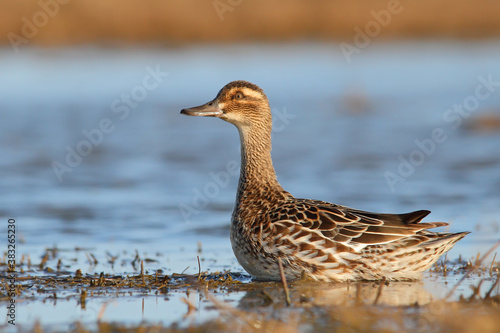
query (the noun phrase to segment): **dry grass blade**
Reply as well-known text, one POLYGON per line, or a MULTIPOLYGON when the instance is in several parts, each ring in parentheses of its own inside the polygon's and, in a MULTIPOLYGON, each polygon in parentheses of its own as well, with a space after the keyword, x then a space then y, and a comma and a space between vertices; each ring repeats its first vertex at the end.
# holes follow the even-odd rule
POLYGON ((492 274, 493 268, 495 261, 497 253, 496 251, 493 258, 493 259, 490 266, 489 272, 490 276, 494 276, 492 274))
POLYGON ((39 265, 40 270, 43 270, 44 265, 45 265, 49 258, 49 256, 47 252, 43 257, 39 265))
POLYGON ((496 280, 494 284, 491 287, 486 294, 485 293, 484 299, 488 299, 490 296, 492 292, 496 287, 498 284, 499 286, 500 276, 500 275, 498 275, 496 280))
POLYGON ((89 254, 92 259, 92 263, 94 266, 98 264, 98 260, 97 259, 93 253, 91 253, 89 254))
POLYGON ((198 266, 199 267, 198 280, 202 279, 201 278, 201 266, 199 256, 197 256, 198 266))
POLYGON ((445 299, 449 299, 461 284, 469 275, 471 272, 478 268, 487 257, 500 245, 500 240, 498 240, 481 258, 477 257, 475 264, 471 266, 469 270, 464 275, 460 280, 452 289, 446 296, 445 299))
POLYGON ((480 292, 481 287, 484 281, 484 278, 482 281, 481 279, 477 286, 471 286, 472 290, 473 290, 473 294, 468 298, 468 302, 472 302, 480 292))
POLYGON ((291 302, 286 277, 284 273, 283 266, 280 258, 278 258, 278 264, 280 272, 281 280, 282 281, 285 295, 286 306, 290 306, 291 302))
POLYGON ((143 284, 146 285, 145 276, 144 267, 144 263, 142 259, 141 261, 141 275, 143 284))
POLYGON ((101 272, 99 278, 98 282, 98 286, 105 286, 105 283, 104 272, 101 272))

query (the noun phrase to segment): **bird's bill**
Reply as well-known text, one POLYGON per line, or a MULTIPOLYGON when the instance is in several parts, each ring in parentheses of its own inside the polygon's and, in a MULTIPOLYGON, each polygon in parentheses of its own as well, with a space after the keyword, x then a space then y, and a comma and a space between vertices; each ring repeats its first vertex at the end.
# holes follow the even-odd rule
POLYGON ((223 114, 223 112, 219 107, 217 102, 216 101, 212 101, 205 104, 199 106, 183 109, 182 109, 180 113, 185 115, 192 116, 210 116, 215 117, 219 116, 223 114))

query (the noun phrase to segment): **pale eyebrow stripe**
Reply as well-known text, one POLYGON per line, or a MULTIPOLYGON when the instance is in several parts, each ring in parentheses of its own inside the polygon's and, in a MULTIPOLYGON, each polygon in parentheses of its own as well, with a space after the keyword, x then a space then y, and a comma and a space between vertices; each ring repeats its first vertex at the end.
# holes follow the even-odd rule
POLYGON ((251 97, 258 99, 260 99, 262 98, 262 94, 259 94, 261 93, 255 91, 248 88, 243 88, 239 90, 246 96, 251 97))

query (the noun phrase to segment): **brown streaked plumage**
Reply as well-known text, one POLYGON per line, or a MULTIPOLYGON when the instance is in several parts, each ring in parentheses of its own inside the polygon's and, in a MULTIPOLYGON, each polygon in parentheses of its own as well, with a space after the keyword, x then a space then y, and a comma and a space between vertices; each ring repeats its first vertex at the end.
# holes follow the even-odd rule
POLYGON ((365 280, 404 280, 418 278, 419 273, 427 269, 467 233, 441 233, 431 232, 426 229, 448 225, 443 222, 419 222, 431 212, 422 210, 404 214, 385 214, 371 213, 321 201, 295 198, 283 189, 277 181, 271 157, 271 139, 272 119, 268 100, 261 88, 246 81, 234 81, 222 88, 215 99, 203 105, 181 110, 182 114, 194 116, 211 116, 220 118, 235 125, 240 133, 242 163, 236 202, 231 221, 231 243, 236 257, 245 270, 259 280, 280 280, 277 258, 281 258, 287 279, 295 279, 305 276, 315 280, 330 281, 365 280))

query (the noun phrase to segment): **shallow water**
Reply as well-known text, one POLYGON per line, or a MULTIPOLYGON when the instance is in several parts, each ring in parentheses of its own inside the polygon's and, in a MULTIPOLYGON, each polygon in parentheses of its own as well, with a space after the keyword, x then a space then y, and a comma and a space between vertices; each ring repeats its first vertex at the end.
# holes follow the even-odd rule
MULTIPOLYGON (((500 81, 499 42, 456 43, 443 41, 372 44, 348 64, 336 45, 319 44, 204 46, 169 49, 104 49, 96 48, 42 49, 26 48, 18 55, 7 49, 0 50, 0 153, 0 209, 5 231, 8 217, 16 220, 18 261, 24 253, 36 264, 47 248, 57 247, 67 272, 81 268, 83 273, 136 274, 141 269, 130 264, 136 250, 142 258, 153 257, 156 261, 146 263, 146 270, 162 269, 165 274, 198 272, 196 256, 200 256, 203 270, 242 272, 229 247, 228 226, 236 191, 239 142, 235 128, 219 120, 179 116, 180 109, 209 101, 226 82, 241 78, 262 86, 269 98, 274 113, 273 156, 278 178, 284 188, 296 196, 325 200, 370 211, 401 212, 427 208, 433 212, 426 220, 450 222, 447 232, 473 231, 450 251, 447 258, 471 258, 489 249, 500 236, 500 129, 478 127, 474 121, 490 114, 500 117, 500 86, 480 87, 485 80, 500 81), (449 110, 456 104, 464 104, 468 108, 460 114, 449 110), (115 255, 123 262, 112 267, 106 260, 115 255), (387 172, 398 177, 392 186, 387 182, 387 172), (89 252, 98 259, 98 265, 89 265, 89 252), (54 172, 53 162, 65 171, 54 172), (485 98, 474 98, 478 88, 485 98), (80 159, 69 152, 81 150, 80 159)), ((182 322, 186 310, 174 292, 167 302, 145 296, 121 300, 92 299, 86 311, 79 310, 73 300, 52 302, 35 301, 19 304, 19 320, 28 325, 36 320, 48 324, 95 319, 95 312, 107 301, 105 319, 112 321, 157 321, 161 313, 170 312, 162 323, 182 322), (140 312, 142 301, 152 311, 140 312)), ((211 311, 199 310, 197 321, 211 317, 211 311)), ((236 303, 242 295, 227 295, 236 303)), ((437 284, 427 282, 426 290, 437 284)), ((33 268, 32 274, 45 274, 33 268)))

